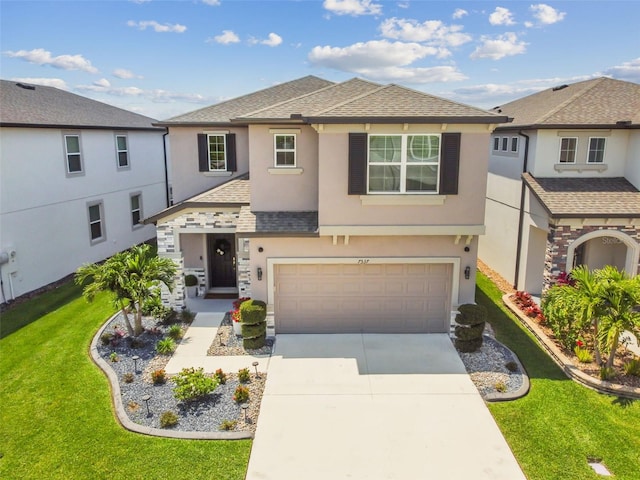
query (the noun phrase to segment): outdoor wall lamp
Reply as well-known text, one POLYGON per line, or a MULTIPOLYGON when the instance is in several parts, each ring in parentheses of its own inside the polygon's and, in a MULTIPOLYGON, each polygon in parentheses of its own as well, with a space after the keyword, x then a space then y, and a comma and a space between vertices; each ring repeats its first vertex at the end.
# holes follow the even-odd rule
POLYGON ((468 265, 464 270, 464 276, 467 281, 470 277, 470 268, 468 265))
POLYGON ((257 270, 257 277, 260 282, 262 280, 263 272, 261 267, 258 267, 257 270))

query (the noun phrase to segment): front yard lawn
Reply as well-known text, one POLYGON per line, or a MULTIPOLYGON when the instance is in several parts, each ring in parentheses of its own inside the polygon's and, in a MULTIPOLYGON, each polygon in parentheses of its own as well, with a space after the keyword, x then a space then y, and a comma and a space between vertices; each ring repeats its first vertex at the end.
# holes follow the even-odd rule
POLYGON ((597 393, 568 379, 503 304, 501 300, 502 293, 485 275, 479 274, 477 280, 476 300, 487 307, 489 313, 488 318, 494 329, 498 340, 505 344, 519 356, 531 379, 531 392, 518 401, 489 404, 490 410, 529 480, 576 479, 602 479, 587 465, 587 457, 599 457, 616 479, 637 480, 640 469, 640 402, 622 399, 597 393))
POLYGON ((202 479, 244 479, 251 446, 251 441, 190 441, 150 437, 125 431, 114 417, 107 379, 88 357, 88 348, 92 337, 99 327, 115 311, 106 295, 101 295, 89 305, 81 296, 80 289, 66 285, 2 314, 3 338, 0 342, 0 479, 154 479, 177 478, 202 479))

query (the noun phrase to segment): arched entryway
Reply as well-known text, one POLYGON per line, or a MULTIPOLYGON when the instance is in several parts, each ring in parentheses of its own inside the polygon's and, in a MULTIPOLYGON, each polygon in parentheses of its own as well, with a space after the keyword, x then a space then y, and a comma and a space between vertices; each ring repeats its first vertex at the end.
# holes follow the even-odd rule
POLYGON ((621 231, 605 229, 590 232, 578 238, 569 245, 567 251, 567 270, 569 271, 579 265, 586 265, 590 270, 599 269, 606 265, 612 265, 632 275, 638 274, 638 264, 640 256, 640 244, 630 236, 621 231))

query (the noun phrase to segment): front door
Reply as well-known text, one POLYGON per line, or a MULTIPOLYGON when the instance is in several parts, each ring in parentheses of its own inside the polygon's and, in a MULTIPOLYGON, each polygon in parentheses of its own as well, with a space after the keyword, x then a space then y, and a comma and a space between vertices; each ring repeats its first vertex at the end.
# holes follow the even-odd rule
POLYGON ((207 243, 209 263, 209 270, 210 288, 236 288, 236 265, 235 234, 207 234, 207 243))

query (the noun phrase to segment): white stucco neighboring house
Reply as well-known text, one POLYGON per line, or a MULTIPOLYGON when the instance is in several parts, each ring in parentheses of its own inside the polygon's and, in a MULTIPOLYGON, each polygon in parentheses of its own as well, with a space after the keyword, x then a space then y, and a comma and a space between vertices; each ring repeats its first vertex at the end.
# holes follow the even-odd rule
POLYGON ((2 80, 0 86, 0 269, 2 284, 0 300, 4 303, 54 282, 72 273, 83 263, 100 261, 115 253, 155 237, 154 226, 144 225, 140 220, 167 207, 163 134, 165 129, 152 125, 153 119, 55 88, 2 80))
POLYGON ((513 123, 497 127, 491 138, 489 172, 486 205, 487 234, 480 239, 479 258, 519 289, 538 295, 554 283, 560 273, 570 271, 577 265, 585 265, 592 269, 612 264, 632 275, 639 273, 640 236, 640 84, 602 77, 590 80, 548 89, 498 107, 493 110, 513 118, 513 123))
MULTIPOLYGON (((174 260, 182 273, 198 276, 200 294, 249 296, 267 302, 269 314, 274 316, 275 333, 420 332, 449 332, 451 312, 460 304, 474 302, 478 236, 483 235, 489 136, 497 124, 508 121, 507 117, 395 85, 382 85, 358 79, 337 83, 308 76, 158 123, 169 129, 173 194, 178 203, 145 221, 156 223, 159 254, 174 260)), ((185 304, 182 280, 171 295, 165 292, 165 301, 177 309, 185 304)))

